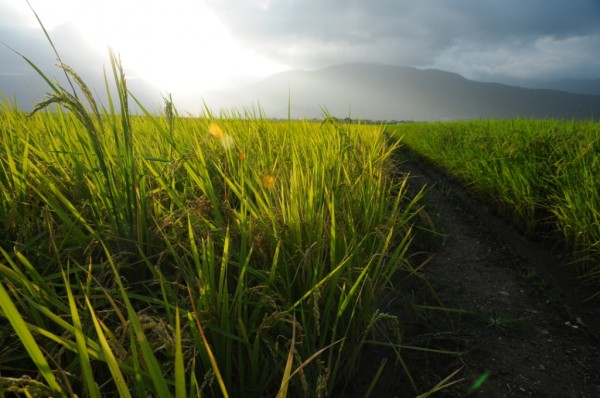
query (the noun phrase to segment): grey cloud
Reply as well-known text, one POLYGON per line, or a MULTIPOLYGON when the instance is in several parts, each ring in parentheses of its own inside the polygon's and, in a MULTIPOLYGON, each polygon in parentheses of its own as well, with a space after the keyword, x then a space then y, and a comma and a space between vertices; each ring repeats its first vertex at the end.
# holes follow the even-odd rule
POLYGON ((0 39, 6 46, 0 44, 0 58, 2 61, 0 65, 0 70, 6 72, 15 72, 20 71, 28 65, 14 52, 7 47, 8 46, 26 56, 36 63, 47 63, 48 59, 52 60, 55 58, 50 47, 41 40, 40 36, 41 32, 26 28, 8 28, 0 26, 0 39))
MULTIPOLYGON (((20 56, 4 45, 0 44, 0 93, 10 99, 14 99, 24 107, 29 107, 42 98, 45 90, 45 85, 43 80, 20 56)), ((8 26, 4 23, 0 28, 0 41, 22 54, 43 70, 47 71, 52 68, 55 57, 50 47, 46 45, 39 39, 38 32, 28 28, 8 26)))
MULTIPOLYGON (((410 1, 380 0, 369 1, 319 0, 296 1, 292 0, 252 1, 242 0, 214 1, 210 4, 238 38, 259 51, 278 60, 300 67, 316 68, 337 63, 361 61, 435 67, 459 65, 466 70, 471 64, 475 70, 502 71, 506 73, 517 73, 516 68, 501 67, 494 55, 503 52, 511 59, 524 56, 534 64, 536 55, 540 63, 553 59, 550 69, 555 70, 556 60, 547 54, 561 47, 555 44, 579 37, 589 38, 569 52, 572 61, 564 64, 568 72, 577 73, 584 62, 589 62, 589 52, 600 54, 600 48, 595 37, 600 37, 600 2, 593 0, 566 1, 562 0, 476 0, 457 0, 453 1, 431 0, 410 1), (549 49, 538 48, 544 40, 556 41, 549 49)), ((600 66, 596 63, 590 71, 600 76, 600 66)), ((524 68, 528 62, 515 62, 524 68)))
MULTIPOLYGON (((110 70, 108 54, 101 54, 92 49, 83 39, 76 27, 70 24, 64 24, 48 31, 64 63, 72 67, 98 96, 104 104, 108 104, 104 79, 104 69, 106 68, 110 79, 110 70)), ((24 109, 31 109, 33 105, 43 99, 49 88, 40 75, 20 56, 5 46, 0 44, 0 94, 16 100, 24 109)), ((64 87, 69 87, 63 72, 57 65, 57 59, 41 28, 31 28, 24 26, 8 26, 0 17, 0 41, 4 43, 27 58, 33 63, 49 78, 60 83, 64 87)), ((160 101, 160 95, 159 91, 144 80, 129 80, 129 87, 143 103, 147 104, 150 108, 160 101)), ((127 74, 127 65, 123 65, 127 74)))
POLYGON ((561 38, 545 36, 529 43, 507 44, 503 46, 488 48, 481 47, 467 48, 458 45, 454 48, 449 48, 437 57, 436 62, 442 69, 454 70, 470 78, 488 80, 493 80, 493 76, 509 76, 521 79, 560 79, 566 76, 584 78, 598 78, 600 74, 600 62, 598 56, 598 50, 600 46, 600 36, 576 36, 561 38))
MULTIPOLYGON (((204 0, 242 45, 265 57, 294 68, 315 69, 342 63, 364 62, 437 68, 460 73, 470 78, 501 81, 511 78, 600 78, 600 0, 418 0, 204 0)), ((61 73, 55 66, 55 57, 40 28, 25 27, 25 16, 14 12, 6 0, 0 0, 0 39, 28 57, 45 71, 61 79, 61 73)), ((106 54, 97 54, 90 50, 72 26, 62 24, 50 32, 65 62, 73 66, 97 88, 103 90, 102 67, 108 64, 106 54)), ((0 78, 4 81, 27 75, 24 82, 32 87, 39 79, 24 61, 0 44, 0 78)))

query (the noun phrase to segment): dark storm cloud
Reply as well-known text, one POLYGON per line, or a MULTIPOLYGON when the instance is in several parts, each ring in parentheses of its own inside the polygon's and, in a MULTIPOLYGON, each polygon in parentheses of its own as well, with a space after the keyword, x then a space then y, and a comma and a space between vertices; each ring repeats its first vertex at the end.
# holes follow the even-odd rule
POLYGON ((418 1, 396 0, 349 1, 339 0, 307 0, 303 1, 283 0, 262 1, 227 0, 210 2, 229 23, 230 28, 251 37, 269 41, 283 36, 291 38, 303 37, 318 40, 338 39, 344 41, 356 39, 360 41, 365 39, 376 40, 382 37, 408 35, 407 40, 426 33, 446 40, 450 37, 467 35, 475 39, 498 40, 508 36, 524 36, 555 35, 560 37, 598 32, 600 12, 600 2, 576 0, 567 2, 563 0, 476 0, 422 0, 418 1))
MULTIPOLYGON (((600 78, 600 0, 311 0, 205 0, 203 4, 211 8, 241 45, 262 56, 294 69, 315 69, 342 63, 364 62, 437 68, 457 72, 469 78, 502 81, 553 78, 600 78)), ((31 16, 23 10, 17 12, 11 0, 0 0, 0 40, 24 54, 45 71, 60 78, 61 73, 55 66, 55 57, 41 30, 31 23, 31 16)), ((73 66, 84 75, 89 74, 95 87, 103 87, 102 65, 107 65, 106 54, 96 54, 88 48, 73 25, 54 26, 50 33, 65 62, 73 66)), ((0 81, 7 87, 17 86, 16 76, 28 76, 22 79, 37 97, 44 86, 25 61, 0 44, 0 81)), ((244 61, 240 60, 239 68, 244 68, 244 61)))
POLYGON ((347 62, 375 62, 446 68, 476 77, 498 74, 518 76, 532 72, 529 68, 537 62, 536 74, 546 70, 548 75, 564 73, 575 75, 582 73, 600 75, 599 55, 600 51, 600 2, 596 0, 507 0, 503 1, 491 0, 422 0, 418 1, 376 0, 369 1, 319 0, 255 0, 209 1, 237 37, 272 57, 295 66, 317 68, 326 65, 347 62))

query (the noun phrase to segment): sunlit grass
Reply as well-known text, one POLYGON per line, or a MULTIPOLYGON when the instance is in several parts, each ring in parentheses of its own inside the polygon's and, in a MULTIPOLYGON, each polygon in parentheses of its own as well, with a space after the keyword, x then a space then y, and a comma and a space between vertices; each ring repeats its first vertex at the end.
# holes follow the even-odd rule
POLYGON ((75 93, 48 79, 51 93, 29 116, 4 103, 0 116, 0 232, 2 236, 0 266, 1 318, 0 384, 38 391, 42 387, 13 378, 25 375, 43 383, 49 394, 160 396, 328 396, 352 379, 367 341, 372 341, 374 331, 388 343, 401 347, 401 320, 379 311, 380 300, 399 277, 414 272, 406 257, 412 238, 411 221, 418 209, 419 195, 408 195, 406 179, 393 179, 391 155, 400 142, 389 143, 381 127, 339 123, 277 122, 236 113, 180 118, 169 97, 163 114, 133 117, 128 114, 129 93, 118 57, 111 55, 112 80, 107 78, 109 104, 99 104, 74 70, 62 66, 77 88, 75 93))

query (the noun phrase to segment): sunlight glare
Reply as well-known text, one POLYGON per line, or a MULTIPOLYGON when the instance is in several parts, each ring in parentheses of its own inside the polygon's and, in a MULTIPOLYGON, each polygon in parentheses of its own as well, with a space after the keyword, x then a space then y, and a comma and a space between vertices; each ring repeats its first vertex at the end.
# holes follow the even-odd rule
POLYGON ((121 54, 124 65, 160 88, 175 92, 192 88, 203 90, 224 89, 246 78, 264 76, 282 70, 280 66, 245 49, 233 38, 219 18, 200 2, 189 0, 180 0, 169 2, 154 0, 145 2, 110 0, 98 4, 92 15, 96 17, 83 27, 93 45, 106 51, 106 43, 110 43, 113 49, 121 54))
MULTIPOLYGON (((158 88, 167 92, 188 94, 210 90, 228 89, 245 82, 285 70, 284 66, 259 55, 246 47, 231 34, 227 27, 203 1, 187 0, 174 0, 167 2, 163 0, 106 0, 102 1, 80 0, 57 0, 52 2, 31 0, 32 5, 51 34, 53 29, 68 23, 76 26, 82 37, 96 52, 106 57, 109 46, 118 53, 129 76, 141 78, 153 84, 158 88)), ((28 19, 28 25, 35 27, 37 22, 24 2, 17 11, 28 19)))

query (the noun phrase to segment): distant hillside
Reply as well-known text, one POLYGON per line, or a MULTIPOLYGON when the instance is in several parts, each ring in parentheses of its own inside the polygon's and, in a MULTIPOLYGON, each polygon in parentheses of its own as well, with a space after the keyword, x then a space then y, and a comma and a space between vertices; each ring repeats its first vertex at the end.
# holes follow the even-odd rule
POLYGON ((210 108, 231 107, 248 109, 259 104, 269 117, 288 117, 288 99, 291 100, 291 117, 321 117, 323 107, 333 116, 380 120, 442 120, 484 118, 542 117, 565 118, 591 118, 600 116, 600 96, 569 93, 555 90, 541 89, 530 89, 495 83, 486 83, 469 80, 457 74, 438 70, 423 70, 414 68, 368 64, 349 64, 331 67, 316 71, 290 71, 277 74, 239 90, 205 96, 206 102, 210 108))
MULTIPOLYGON (((20 110, 31 111, 37 103, 42 101, 51 90, 45 83, 41 77, 33 72, 26 70, 22 74, 16 75, 4 75, 0 74, 0 102, 9 102, 13 105, 16 101, 20 110)), ((127 84, 128 88, 147 109, 152 112, 160 110, 163 105, 161 99, 160 92, 150 84, 140 79, 128 79, 127 84)), ((84 77, 84 81, 89 84, 96 97, 104 106, 108 106, 107 96, 102 76, 96 75, 91 75, 91 78, 84 77)), ((141 113, 141 111, 134 101, 130 101, 129 105, 131 113, 141 113)), ((70 88, 68 84, 64 82, 63 76, 55 72, 62 84, 66 89, 70 88)), ((112 97, 117 96, 112 86, 112 97)))
POLYGON ((513 85, 531 88, 537 88, 552 89, 574 93, 596 95, 600 95, 600 79, 561 79, 559 80, 539 80, 527 81, 525 80, 513 83, 515 84, 513 85))

